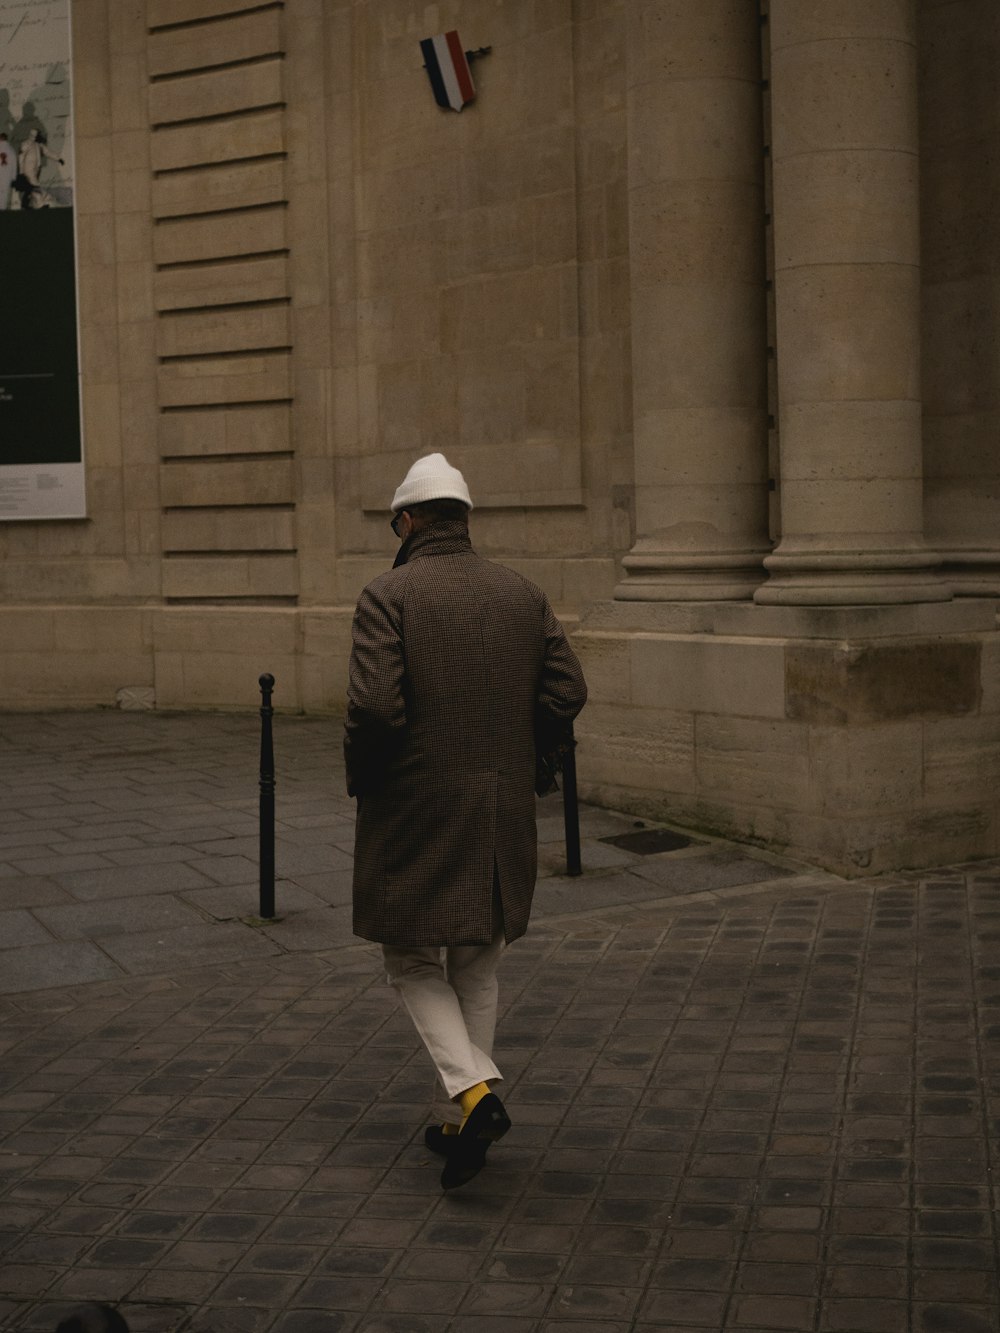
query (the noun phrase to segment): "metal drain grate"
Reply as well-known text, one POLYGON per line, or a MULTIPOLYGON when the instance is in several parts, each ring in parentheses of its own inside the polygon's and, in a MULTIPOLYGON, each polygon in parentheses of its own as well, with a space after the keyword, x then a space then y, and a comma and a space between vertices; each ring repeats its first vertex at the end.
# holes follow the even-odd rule
POLYGON ((676 850, 690 846, 694 839, 665 829, 642 829, 636 831, 604 837, 600 841, 639 855, 649 855, 676 850))

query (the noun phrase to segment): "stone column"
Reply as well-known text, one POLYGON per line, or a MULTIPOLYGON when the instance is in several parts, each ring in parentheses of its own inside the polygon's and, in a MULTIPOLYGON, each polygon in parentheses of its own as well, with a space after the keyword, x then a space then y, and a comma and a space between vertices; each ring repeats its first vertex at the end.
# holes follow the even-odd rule
POLYGON ((765 563, 772 577, 755 594, 756 602, 813 605, 947 601, 950 589, 933 573, 938 562, 923 543, 920 364, 920 298, 915 0, 849 0, 823 5, 794 0, 770 0, 774 246, 779 411, 781 542, 765 563))
POLYGON ((625 575, 614 596, 628 600, 720 600, 750 597, 763 576, 762 559, 769 547, 766 528, 766 335, 759 25, 756 5, 738 0, 628 0, 627 21, 630 250, 636 517, 637 542, 624 562, 625 575))
POLYGON ((1000 597, 1000 378, 996 371, 997 274, 1000 269, 1000 237, 996 224, 1000 185, 1000 121, 996 113, 996 72, 1000 59, 1000 31, 995 0, 966 0, 955 23, 940 5, 919 6, 923 308, 923 405, 925 533, 943 559, 943 574, 957 596, 1000 597))

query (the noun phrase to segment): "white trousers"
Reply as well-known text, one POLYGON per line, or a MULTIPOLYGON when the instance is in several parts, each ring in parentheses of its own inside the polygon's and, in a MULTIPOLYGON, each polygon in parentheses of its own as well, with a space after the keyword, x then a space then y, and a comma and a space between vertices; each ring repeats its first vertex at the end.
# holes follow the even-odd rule
POLYGON ((505 944, 502 928, 490 944, 481 946, 417 947, 382 946, 387 979, 397 990, 431 1058, 438 1076, 433 1114, 443 1122, 459 1124, 462 1118, 460 1106, 451 1099, 479 1082, 491 1083, 503 1078, 492 1059, 498 1000, 497 965, 505 944))

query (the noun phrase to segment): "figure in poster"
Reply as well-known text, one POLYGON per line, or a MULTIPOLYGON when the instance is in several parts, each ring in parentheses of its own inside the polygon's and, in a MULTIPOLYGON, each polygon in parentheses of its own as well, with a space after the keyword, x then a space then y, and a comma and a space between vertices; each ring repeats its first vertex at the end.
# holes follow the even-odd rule
POLYGON ((8 209, 11 195, 12 187, 17 174, 17 155, 5 131, 0 130, 0 212, 8 209))
POLYGON ((32 126, 18 153, 18 165, 19 173, 16 184, 21 197, 21 205, 22 209, 52 207, 54 200, 40 183, 39 177, 45 159, 49 159, 63 165, 63 160, 48 150, 44 133, 32 126))

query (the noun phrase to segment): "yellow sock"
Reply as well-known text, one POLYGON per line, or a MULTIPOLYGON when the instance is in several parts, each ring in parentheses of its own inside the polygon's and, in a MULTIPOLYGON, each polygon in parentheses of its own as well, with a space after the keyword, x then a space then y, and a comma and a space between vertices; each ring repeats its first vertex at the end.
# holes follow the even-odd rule
POLYGON ((442 1126, 442 1133, 446 1136, 455 1136, 459 1134, 460 1130, 460 1126, 452 1122, 444 1122, 442 1126))
POLYGON ((458 1099, 463 1113, 463 1118, 467 1118, 475 1107, 490 1091, 487 1083, 481 1082, 459 1094, 458 1099))

